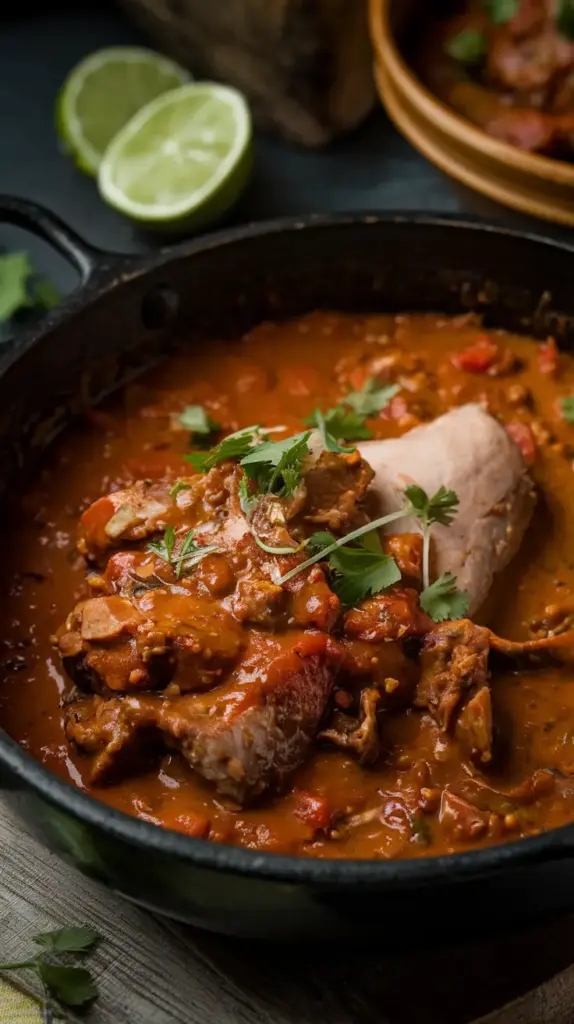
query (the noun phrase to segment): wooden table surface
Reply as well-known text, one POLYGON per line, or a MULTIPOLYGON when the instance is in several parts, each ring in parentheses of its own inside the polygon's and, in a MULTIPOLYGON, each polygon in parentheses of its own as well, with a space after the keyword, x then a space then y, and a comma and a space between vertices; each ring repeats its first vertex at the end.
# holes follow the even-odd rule
MULTIPOLYGON (((0 814, 0 960, 20 956, 33 933, 66 923, 93 922, 105 938, 95 960, 103 995, 90 1019, 102 1024, 212 1024, 463 1024, 501 1005, 574 962, 574 927, 571 918, 471 947, 460 947, 454 934, 451 948, 392 957, 374 949, 308 947, 299 949, 225 939, 156 920, 85 880, 45 852, 8 817, 0 814)), ((102 204, 91 181, 81 176, 60 151, 53 128, 53 100, 64 75, 77 60, 99 46, 139 41, 136 34, 109 5, 97 1, 75 4, 25 5, 0 23, 0 134, 3 141, 0 165, 0 192, 21 194, 51 207, 95 245, 112 250, 137 252, 158 245, 102 204)), ((232 219, 236 222, 301 212, 352 209, 422 209, 433 212, 472 213, 557 236, 564 232, 510 213, 459 188, 417 155, 379 112, 354 134, 325 152, 303 152, 272 138, 257 138, 254 181, 232 219)), ((74 273, 42 243, 22 238, 18 231, 0 226, 0 245, 27 247, 38 265, 64 291, 74 285, 74 273)))

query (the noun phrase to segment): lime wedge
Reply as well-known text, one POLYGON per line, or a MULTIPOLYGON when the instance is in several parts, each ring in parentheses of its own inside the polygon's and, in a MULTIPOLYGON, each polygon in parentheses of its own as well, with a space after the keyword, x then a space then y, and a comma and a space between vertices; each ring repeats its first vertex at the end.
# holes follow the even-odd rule
POLYGON ((150 50, 134 47, 111 47, 97 51, 75 66, 66 79, 59 93, 56 104, 56 128, 60 138, 80 169, 91 175, 96 176, 105 150, 118 131, 144 106, 159 95, 175 88, 189 79, 189 75, 175 63, 150 50))
POLYGON ((219 219, 238 198, 249 177, 252 160, 251 118, 245 99, 234 89, 212 83, 191 83, 158 97, 133 117, 114 139, 104 155, 98 177, 100 193, 108 203, 135 221, 164 230, 197 230, 219 219))

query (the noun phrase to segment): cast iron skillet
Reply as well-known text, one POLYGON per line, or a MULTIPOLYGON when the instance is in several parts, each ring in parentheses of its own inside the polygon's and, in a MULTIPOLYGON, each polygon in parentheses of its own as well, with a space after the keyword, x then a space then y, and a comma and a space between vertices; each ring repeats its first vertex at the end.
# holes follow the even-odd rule
MULTIPOLYGON (((77 266, 82 283, 62 308, 49 314, 39 328, 22 339, 0 365, 0 495, 19 486, 34 468, 45 446, 76 414, 178 344, 204 344, 214 335, 235 338, 260 320, 292 317, 318 307, 355 311, 435 310, 451 314, 482 308, 489 323, 542 337, 552 332, 565 348, 574 343, 574 250, 562 244, 474 222, 407 214, 313 217, 262 224, 229 231, 140 258, 111 257, 86 244, 52 214, 21 200, 0 197, 0 218, 28 228, 48 240, 77 266)), ((213 930, 247 936, 279 937, 372 935, 396 943, 445 934, 458 936, 574 907, 574 825, 507 845, 436 858, 407 861, 317 860, 267 854, 205 842, 164 830, 108 808, 51 774, 0 731, 0 780, 6 799, 42 843, 87 874, 145 907, 213 930)))

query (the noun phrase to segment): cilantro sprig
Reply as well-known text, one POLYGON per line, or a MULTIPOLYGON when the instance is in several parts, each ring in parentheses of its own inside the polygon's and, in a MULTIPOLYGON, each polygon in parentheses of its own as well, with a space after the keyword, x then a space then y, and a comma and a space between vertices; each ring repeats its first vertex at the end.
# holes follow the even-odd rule
POLYGON ((368 378, 361 389, 347 394, 340 403, 324 412, 317 408, 305 422, 309 425, 320 429, 326 451, 347 452, 353 449, 341 447, 336 443, 340 438, 348 441, 372 439, 374 433, 365 426, 365 419, 383 410, 394 396, 400 391, 400 385, 388 385, 380 386, 374 378, 368 378))
POLYGON ((455 516, 459 501, 456 493, 441 487, 431 498, 419 485, 412 485, 405 490, 405 504, 403 508, 374 520, 337 540, 329 533, 314 534, 309 544, 317 549, 310 557, 281 576, 277 581, 280 586, 319 561, 327 561, 338 577, 350 576, 348 586, 339 579, 335 584, 343 594, 346 604, 348 598, 357 596, 362 586, 361 572, 365 577, 365 583, 369 588, 358 597, 358 601, 369 593, 377 593, 401 579, 395 562, 372 545, 367 546, 363 538, 391 523, 407 517, 415 517, 421 526, 423 534, 423 590, 420 600, 421 606, 435 622, 464 614, 468 607, 468 596, 466 592, 460 592, 455 588, 456 579, 450 574, 446 574, 430 586, 429 576, 430 548, 430 528, 435 522, 449 527, 455 516), (360 548, 351 548, 352 558, 347 558, 347 551, 341 558, 341 552, 356 541, 362 541, 360 548))
POLYGON ((239 459, 246 455, 254 444, 261 439, 262 435, 260 426, 254 425, 240 430, 227 436, 217 445, 206 452, 194 452, 183 456, 184 461, 189 462, 197 472, 206 473, 221 462, 232 459, 239 459))
POLYGON ((205 437, 221 429, 221 425, 212 419, 205 409, 200 405, 187 405, 178 418, 179 423, 195 435, 199 435, 205 437))
POLYGON ((84 967, 74 966, 61 960, 62 956, 75 959, 93 950, 99 941, 99 935, 93 928, 82 926, 77 926, 53 930, 36 935, 32 940, 38 948, 25 960, 0 964, 0 971, 32 970, 36 973, 43 986, 44 996, 42 1004, 43 1016, 45 1024, 52 1020, 53 1011, 61 1007, 79 1008, 91 1004, 98 996, 97 986, 89 970, 84 967))
POLYGON ((409 503, 406 511, 417 518, 422 527, 423 537, 423 586, 426 590, 430 583, 430 528, 435 522, 449 527, 456 515, 459 503, 458 495, 451 490, 447 490, 443 485, 430 499, 423 489, 417 485, 411 485, 406 488, 404 493, 409 503))
MULTIPOLYGON (((394 559, 383 552, 380 544, 372 546, 367 544, 367 538, 379 536, 375 534, 367 534, 364 538, 360 538, 355 546, 336 548, 328 558, 332 587, 344 606, 352 607, 371 594, 377 594, 400 580, 401 573, 394 559)), ((310 539, 308 548, 322 551, 336 540, 330 532, 317 532, 310 539)))
POLYGON ((301 478, 302 463, 309 452, 308 442, 311 435, 310 430, 287 438, 281 441, 263 441, 252 447, 240 461, 240 465, 251 480, 255 481, 260 492, 288 497, 292 495, 301 478))
POLYGON ((173 567, 177 578, 181 578, 184 571, 189 572, 208 555, 217 551, 219 547, 215 544, 203 546, 196 545, 194 538, 195 531, 192 529, 188 530, 178 553, 175 553, 176 536, 174 526, 168 526, 162 537, 155 541, 151 541, 147 547, 148 551, 155 554, 168 564, 173 567))

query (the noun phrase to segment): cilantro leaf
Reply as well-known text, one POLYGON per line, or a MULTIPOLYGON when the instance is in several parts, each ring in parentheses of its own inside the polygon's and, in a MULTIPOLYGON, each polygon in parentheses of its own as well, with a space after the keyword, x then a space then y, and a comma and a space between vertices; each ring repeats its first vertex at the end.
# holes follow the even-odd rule
POLYGON ((169 491, 169 495, 172 499, 176 499, 178 494, 182 491, 191 489, 191 485, 179 479, 177 479, 175 483, 169 491))
POLYGON ((337 439, 352 440, 372 439, 374 433, 365 426, 365 418, 381 411, 401 388, 397 385, 387 385, 380 387, 375 379, 369 378, 361 390, 351 392, 342 399, 340 403, 324 412, 317 408, 305 423, 317 427, 321 433, 325 450, 339 452, 353 451, 337 444, 337 439))
POLYGON ((487 42, 484 33, 473 29, 464 29, 448 41, 446 47, 447 53, 458 62, 462 64, 471 66, 481 62, 485 56, 487 51, 487 42))
POLYGON ((260 438, 260 427, 252 426, 229 435, 208 452, 196 452, 182 456, 184 460, 190 463, 197 472, 207 472, 216 465, 229 459, 237 459, 247 454, 256 441, 260 438))
POLYGON ((430 499, 423 488, 417 485, 410 485, 405 490, 405 494, 410 504, 411 513, 417 517, 424 525, 429 526, 436 522, 449 527, 455 517, 459 503, 459 499, 455 492, 442 486, 438 490, 430 499))
POLYGON ((458 619, 464 617, 468 609, 468 592, 456 590, 456 577, 450 573, 445 573, 423 591, 420 596, 420 606, 436 623, 451 619, 458 619))
POLYGON ((154 553, 164 561, 171 563, 175 542, 175 527, 169 526, 165 531, 164 536, 156 541, 149 542, 147 550, 154 553))
POLYGON ((83 1006, 91 1002, 97 997, 98 993, 96 986, 89 971, 83 968, 64 966, 48 963, 40 959, 37 964, 38 974, 46 989, 57 1001, 67 1006, 83 1006))
POLYGON ((273 493, 283 496, 291 496, 300 479, 302 462, 309 452, 308 441, 312 431, 307 431, 279 441, 263 441, 250 449, 240 462, 247 476, 257 482, 259 489, 267 493, 273 493))
POLYGON ((243 476, 239 484, 239 499, 241 510, 249 521, 259 500, 259 496, 250 492, 246 476, 243 476))
POLYGON ((19 310, 31 305, 28 293, 28 283, 33 271, 29 256, 26 252, 14 252, 0 256, 0 323, 8 320, 19 310))
POLYGON ((62 298, 51 283, 35 274, 28 254, 24 251, 8 253, 0 256, 0 323, 10 320, 19 311, 32 308, 49 309, 59 304, 62 298))
POLYGON ((190 405, 185 407, 179 417, 179 423, 194 434, 203 435, 208 435, 220 429, 220 425, 211 418, 204 408, 200 405, 190 405))
MULTIPOLYGON (((354 547, 338 547, 326 556, 332 576, 331 586, 344 605, 352 607, 369 595, 379 593, 400 580, 401 574, 396 563, 392 557, 384 554, 382 550, 376 551, 361 542, 354 547)), ((333 545, 336 541, 332 534, 325 531, 313 534, 308 543, 308 547, 317 554, 333 545)))
POLYGON ((563 419, 569 423, 574 423, 574 394, 561 398, 559 402, 563 419))
MULTIPOLYGON (((311 419, 313 424, 319 431, 321 436, 323 447, 326 451, 337 453, 352 453, 355 449, 351 447, 341 446, 335 438, 343 436, 338 430, 341 425, 341 421, 337 419, 336 415, 332 415, 328 426, 325 418, 321 410, 316 408, 311 419), (331 432, 331 426, 333 423, 336 434, 331 432)), ((330 410, 330 414, 337 414, 337 409, 330 410)), ((344 410, 340 411, 344 416, 344 410)), ((372 436, 369 431, 369 436, 372 436)))
POLYGON ((520 0, 484 0, 484 7, 493 24, 505 24, 511 21, 517 15, 520 5, 520 0))
POLYGON ((77 926, 52 930, 32 937, 34 942, 47 952, 56 954, 82 952, 92 949, 99 940, 99 935, 94 929, 84 926, 77 926))
POLYGON ((350 406, 358 414, 363 417, 371 416, 383 410, 394 396, 401 390, 399 385, 389 385, 379 386, 375 378, 368 378, 360 390, 349 393, 343 398, 343 404, 350 406))

